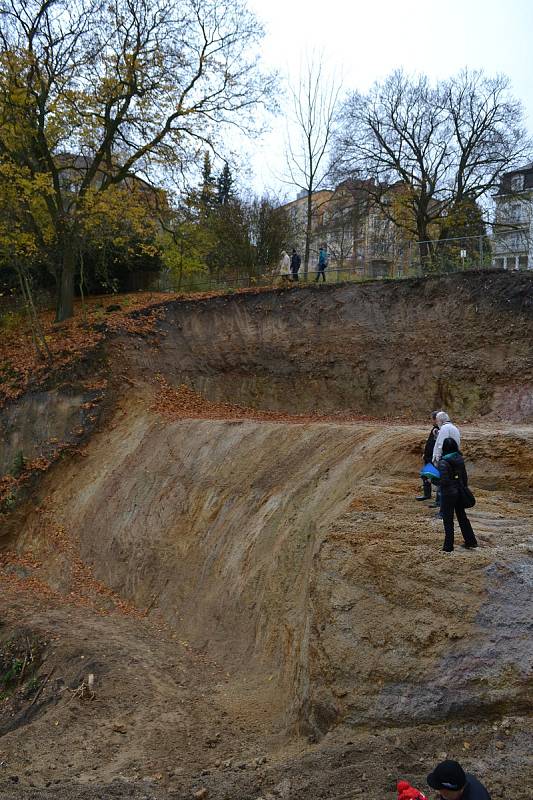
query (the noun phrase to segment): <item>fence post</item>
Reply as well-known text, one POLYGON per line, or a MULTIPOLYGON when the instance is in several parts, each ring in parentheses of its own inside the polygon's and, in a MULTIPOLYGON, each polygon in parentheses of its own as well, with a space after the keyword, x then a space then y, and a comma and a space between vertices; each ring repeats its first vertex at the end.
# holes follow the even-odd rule
POLYGON ((484 235, 480 234, 480 249, 481 269, 485 268, 484 267, 484 261, 483 242, 483 236, 484 235))

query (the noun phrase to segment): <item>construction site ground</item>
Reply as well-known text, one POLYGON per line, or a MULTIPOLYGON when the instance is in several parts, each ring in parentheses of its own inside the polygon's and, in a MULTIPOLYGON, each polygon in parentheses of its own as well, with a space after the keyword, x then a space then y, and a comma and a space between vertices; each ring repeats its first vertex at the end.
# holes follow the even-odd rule
POLYGON ((5 685, 0 697, 0 797, 8 799, 186 798, 290 800, 298 798, 394 798, 396 781, 403 777, 424 791, 426 774, 444 757, 456 758, 488 785, 493 799, 529 800, 532 796, 531 721, 533 495, 532 280, 483 276, 414 285, 311 288, 179 301, 169 300, 140 326, 113 327, 83 363, 13 397, 5 404, 6 464, 23 448, 32 468, 4 479, 0 567, 0 673, 5 685), (427 503, 417 502, 422 448, 430 426, 425 414, 438 402, 456 412, 477 506, 469 514, 481 547, 475 551, 462 550, 459 530, 454 553, 442 553, 442 523, 427 503), (427 355, 427 319, 436 337, 427 355))

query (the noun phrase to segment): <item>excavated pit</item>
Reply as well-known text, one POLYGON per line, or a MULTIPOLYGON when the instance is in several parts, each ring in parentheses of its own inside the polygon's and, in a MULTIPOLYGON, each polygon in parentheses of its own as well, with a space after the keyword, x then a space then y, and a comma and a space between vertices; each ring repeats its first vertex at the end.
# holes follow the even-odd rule
POLYGON ((144 775, 154 798, 162 785, 179 798, 204 784, 213 797, 329 797, 332 783, 347 797, 364 774, 370 798, 384 797, 399 774, 420 781, 442 750, 478 771, 493 770, 495 799, 512 786, 515 798, 526 800, 531 773, 527 760, 531 683, 531 632, 533 444, 532 276, 481 274, 430 280, 275 292, 170 304, 154 338, 124 338, 109 345, 116 398, 84 452, 54 467, 6 530, 5 545, 21 561, 3 574, 14 613, 5 616, 48 632, 63 684, 74 691, 91 667, 97 677, 96 704, 69 701, 58 684, 48 704, 0 730, 0 747, 12 765, 32 751, 37 787, 60 778, 70 786, 100 787, 119 781, 117 797, 135 793, 144 775), (442 403, 472 423, 462 425, 465 451, 478 504, 470 515, 482 547, 476 552, 441 553, 441 523, 413 500, 426 424, 408 422, 442 403), (330 413, 331 418, 256 419, 244 410, 237 419, 187 417, 163 413, 157 402, 161 377, 176 387, 185 382, 213 400, 299 414, 330 413), (21 597, 38 585, 50 592, 29 615, 21 597), (406 419, 385 422, 349 419, 349 412, 406 419), (57 750, 69 742, 69 764, 58 765, 57 750), (247 766, 267 752, 269 767, 247 766))

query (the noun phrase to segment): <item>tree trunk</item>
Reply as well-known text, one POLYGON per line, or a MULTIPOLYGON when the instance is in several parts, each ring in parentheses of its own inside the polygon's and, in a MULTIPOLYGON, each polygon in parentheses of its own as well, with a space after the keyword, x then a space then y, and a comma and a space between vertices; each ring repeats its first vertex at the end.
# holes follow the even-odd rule
MULTIPOLYGON (((422 272, 425 273, 428 271, 428 254, 428 241, 419 239, 418 246, 419 250, 420 264, 422 272)), ((420 232, 418 235, 421 236, 420 232)))
POLYGON ((63 255, 61 271, 57 290, 56 321, 59 322, 67 319, 73 316, 74 310, 74 296, 75 272, 77 260, 77 255, 73 234, 67 234, 62 250, 63 255))
POLYGON ((182 287, 183 270, 184 254, 184 243, 182 240, 180 243, 180 258, 178 278, 178 282, 177 291, 180 292, 182 287))
POLYGON ((310 189, 307 195, 307 207, 306 230, 304 264, 304 279, 307 280, 309 268, 310 248, 312 225, 312 190, 310 189))
POLYGON ((29 322, 34 347, 38 356, 42 358, 47 358, 50 362, 52 359, 52 355, 50 350, 34 304, 30 283, 23 267, 18 264, 14 264, 18 276, 22 294, 29 322))
POLYGON ((428 229, 426 216, 421 214, 417 222, 418 247, 419 251, 421 269, 423 274, 433 271, 434 263, 433 257, 434 251, 433 243, 430 239, 428 229))

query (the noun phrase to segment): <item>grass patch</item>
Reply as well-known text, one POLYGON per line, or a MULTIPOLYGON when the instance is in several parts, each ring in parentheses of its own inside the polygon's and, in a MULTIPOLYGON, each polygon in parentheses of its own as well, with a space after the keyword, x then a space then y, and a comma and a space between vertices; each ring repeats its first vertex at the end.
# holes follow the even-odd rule
POLYGON ((0 644, 0 701, 5 700, 23 687, 25 696, 32 694, 39 687, 39 680, 36 674, 43 660, 44 644, 32 633, 25 631, 19 631, 0 644))

